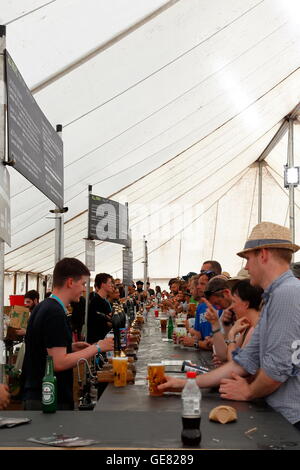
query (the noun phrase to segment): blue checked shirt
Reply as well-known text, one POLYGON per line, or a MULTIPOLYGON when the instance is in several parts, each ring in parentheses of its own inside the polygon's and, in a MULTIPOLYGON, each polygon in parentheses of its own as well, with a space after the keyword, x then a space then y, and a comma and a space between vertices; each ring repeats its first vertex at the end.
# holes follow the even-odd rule
POLYGON ((287 271, 275 280, 263 293, 264 305, 260 318, 249 343, 244 349, 237 348, 233 354, 233 359, 247 371, 254 376, 261 368, 271 379, 283 383, 278 389, 265 398, 268 404, 283 415, 288 421, 294 424, 300 420, 300 366, 295 358, 295 351, 292 347, 293 343, 298 340, 300 345, 300 281, 294 277, 291 271, 287 271))

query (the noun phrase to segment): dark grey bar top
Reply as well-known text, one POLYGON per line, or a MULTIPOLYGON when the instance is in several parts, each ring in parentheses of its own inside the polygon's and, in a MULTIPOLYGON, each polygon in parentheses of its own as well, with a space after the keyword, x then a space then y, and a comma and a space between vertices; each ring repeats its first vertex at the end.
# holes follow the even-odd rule
MULTIPOLYGON (((0 412, 0 416, 27 417, 32 418, 32 422, 15 428, 7 429, 0 429, 0 449, 7 448, 45 448, 45 446, 26 441, 31 437, 44 437, 63 433, 74 437, 78 436, 88 439, 93 439, 99 442, 91 447, 102 449, 119 449, 123 448, 140 449, 183 449, 180 439, 181 427, 181 417, 179 412, 172 411, 164 412, 159 410, 155 412, 147 411, 110 411, 97 412, 89 411, 59 411, 52 415, 47 415, 37 411, 12 411, 0 412)), ((283 418, 279 415, 271 411, 261 410, 261 413, 256 410, 253 414, 254 420, 250 418, 250 413, 239 413, 238 422, 225 425, 209 422, 207 412, 203 412, 201 423, 201 430, 202 434, 201 449, 242 449, 246 450, 267 449, 281 449, 300 450, 300 433, 283 418), (246 431, 255 427, 258 430, 246 436, 246 431)))
MULTIPOLYGON (((264 400, 256 400, 252 402, 235 402, 221 399, 217 389, 203 389, 202 394, 202 412, 201 429, 203 438, 202 445, 208 448, 248 449, 267 448, 271 446, 286 446, 290 448, 300 448, 300 433, 293 426, 266 404, 264 400), (233 407, 237 410, 238 418, 237 422, 224 425, 209 421, 208 417, 211 410, 215 407, 222 405, 228 405, 233 407)), ((158 321, 154 319, 151 310, 148 321, 144 324, 142 337, 138 353, 138 359, 135 363, 137 372, 135 384, 122 388, 115 388, 113 384, 109 384, 95 407, 95 411, 118 411, 135 413, 144 412, 146 417, 149 413, 151 422, 159 415, 163 414, 169 423, 168 431, 169 435, 174 431, 172 421, 174 413, 178 417, 176 427, 179 434, 181 427, 181 395, 177 393, 164 394, 160 397, 150 397, 148 393, 147 372, 147 364, 151 362, 158 362, 162 360, 190 360, 195 363, 199 363, 200 357, 208 362, 211 358, 211 352, 198 351, 193 348, 181 348, 170 342, 166 342, 166 335, 160 332, 158 321)), ((185 376, 182 374, 168 371, 166 375, 185 376)))
MULTIPOLYGON (((150 318, 143 330, 143 335, 138 354, 136 384, 117 389, 109 383, 94 411, 59 411, 54 414, 44 414, 38 411, 0 411, 0 417, 28 417, 32 419, 32 423, 9 429, 0 429, 0 448, 46 448, 44 446, 26 441, 31 437, 46 437, 54 433, 98 440, 92 447, 100 449, 183 449, 180 438, 181 430, 181 394, 165 395, 161 397, 149 397, 146 379, 147 362, 163 359, 168 360, 190 359, 196 362, 200 355, 207 357, 210 353, 203 353, 190 349, 180 349, 164 341, 154 319, 150 318)), ((201 428, 202 436, 201 449, 242 449, 246 450, 269 449, 300 449, 300 433, 279 414, 266 405, 263 399, 252 403, 242 402, 231 402, 220 399, 218 390, 203 390, 201 428), (222 404, 233 406, 237 410, 238 418, 236 422, 223 425, 209 421, 208 417, 211 409, 222 404)))

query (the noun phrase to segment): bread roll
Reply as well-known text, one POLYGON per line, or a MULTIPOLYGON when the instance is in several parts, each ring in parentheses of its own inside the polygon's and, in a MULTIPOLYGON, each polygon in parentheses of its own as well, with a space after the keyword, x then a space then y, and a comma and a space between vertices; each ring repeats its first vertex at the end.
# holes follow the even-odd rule
POLYGON ((209 415, 209 419, 213 421, 219 422, 223 424, 237 420, 237 413, 235 409, 233 407, 227 406, 222 405, 212 409, 209 415))

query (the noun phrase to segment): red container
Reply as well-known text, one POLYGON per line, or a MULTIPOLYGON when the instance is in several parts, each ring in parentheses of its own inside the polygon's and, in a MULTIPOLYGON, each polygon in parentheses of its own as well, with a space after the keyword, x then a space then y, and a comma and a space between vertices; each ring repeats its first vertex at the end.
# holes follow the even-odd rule
POLYGON ((10 301, 10 305, 13 306, 24 306, 24 295, 10 295, 9 297, 10 301))
POLYGON ((155 311, 154 309, 155 317, 159 317, 159 310, 156 309, 155 311))

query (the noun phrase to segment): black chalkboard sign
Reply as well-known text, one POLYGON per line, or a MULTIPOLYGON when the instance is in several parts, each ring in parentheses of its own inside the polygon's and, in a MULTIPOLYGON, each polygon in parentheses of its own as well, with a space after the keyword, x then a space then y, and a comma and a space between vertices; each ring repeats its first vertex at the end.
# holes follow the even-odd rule
POLYGON ((131 285, 133 281, 133 254, 131 250, 126 248, 124 249, 123 250, 123 283, 126 287, 127 286, 131 285))
POLYGON ((43 113, 36 102, 15 64, 6 50, 6 72, 7 94, 8 118, 8 147, 9 159, 15 162, 13 167, 50 199, 54 203, 60 208, 63 208, 64 181, 63 176, 63 142, 43 113))
POLYGON ((105 198, 93 195, 89 195, 89 210, 88 233, 88 238, 94 240, 100 240, 128 246, 130 242, 128 234, 128 214, 127 207, 115 201, 105 198))
POLYGON ((8 170, 6 169, 4 165, 0 164, 0 225, 0 239, 7 243, 9 245, 11 245, 11 228, 10 221, 11 217, 10 212, 10 178, 8 170))

